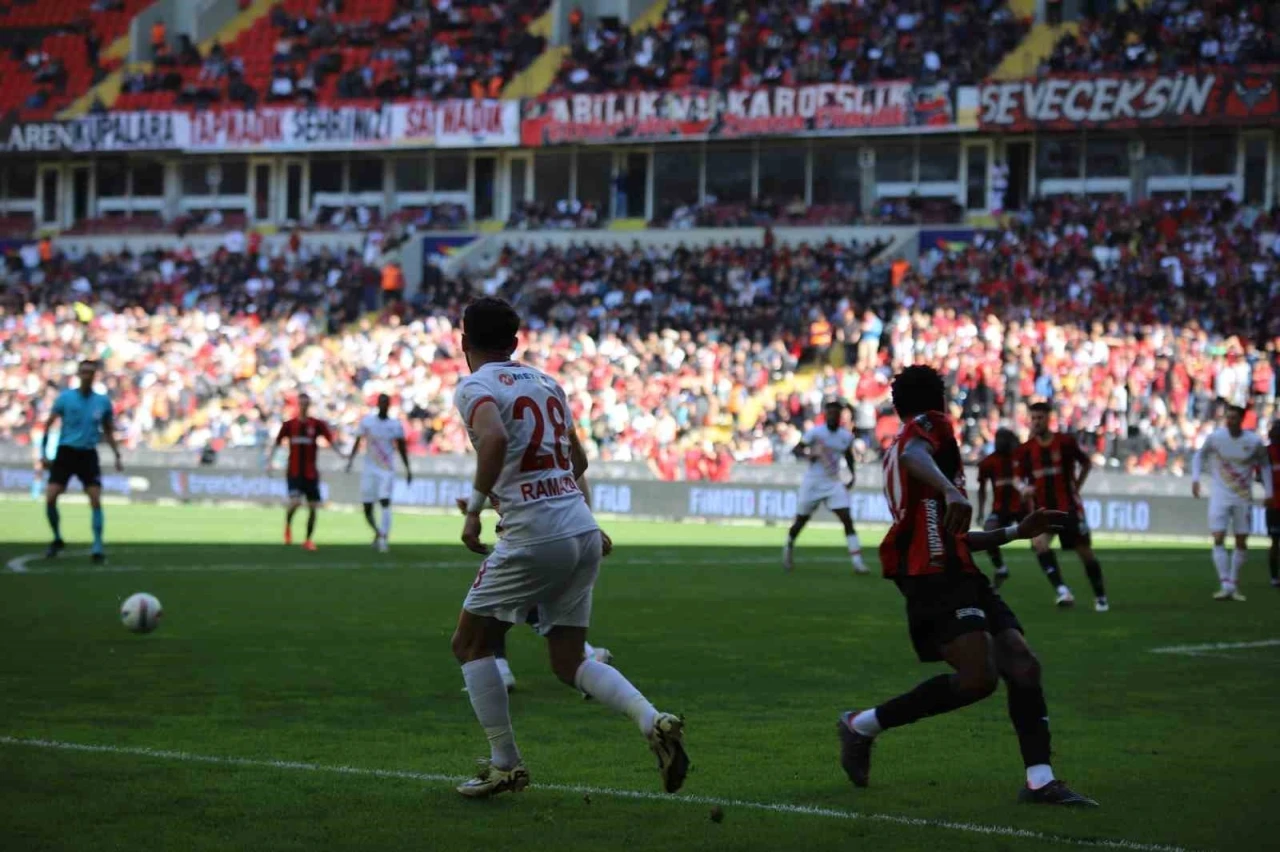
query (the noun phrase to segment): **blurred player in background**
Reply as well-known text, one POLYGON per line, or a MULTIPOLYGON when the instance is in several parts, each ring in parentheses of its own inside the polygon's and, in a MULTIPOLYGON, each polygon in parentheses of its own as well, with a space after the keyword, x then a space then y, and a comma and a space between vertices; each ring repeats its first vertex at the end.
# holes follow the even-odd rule
POLYGON ((683 720, 657 710, 616 668, 584 655, 594 585, 603 551, 603 537, 577 483, 587 468, 587 458, 571 422, 566 394, 555 380, 543 372, 511 360, 521 323, 514 309, 501 299, 481 298, 464 311, 462 348, 472 374, 459 382, 454 401, 477 455, 473 493, 467 504, 462 539, 468 549, 486 556, 463 603, 452 642, 474 711, 490 742, 490 759, 475 777, 456 788, 463 796, 478 798, 526 788, 530 781, 513 736, 507 692, 492 650, 513 624, 527 621, 531 610, 537 609, 539 630, 547 639, 552 669, 559 679, 634 720, 657 757, 665 791, 676 792, 683 784, 690 763, 683 747, 683 720), (503 532, 493 552, 480 542, 482 512, 492 500, 500 509, 503 532))
POLYGON ((1280 420, 1272 422, 1269 428, 1267 453, 1268 457, 1268 468, 1264 474, 1264 480, 1270 483, 1266 512, 1266 524, 1270 539, 1269 562, 1270 583, 1272 587, 1280 588, 1280 420))
POLYGON ((856 573, 866 574, 868 570, 862 558, 860 542, 851 517, 849 491, 856 483, 856 465, 852 450, 854 435, 841 424, 845 405, 838 400, 828 400, 824 406, 824 423, 810 428, 793 450, 794 455, 809 462, 798 494, 798 513, 789 530, 783 553, 783 566, 786 573, 793 569, 794 543, 814 512, 824 504, 842 523, 852 564, 856 573), (840 468, 842 459, 850 474, 847 483, 841 481, 840 468))
POLYGON ((406 470, 406 482, 412 484, 412 473, 409 463, 404 429, 400 419, 389 417, 390 397, 384 393, 377 397, 377 412, 365 416, 359 424, 356 438, 348 458, 346 471, 350 472, 363 440, 368 446, 361 477, 361 499, 366 520, 374 532, 373 546, 380 552, 387 552, 389 548, 388 540, 392 521, 391 501, 395 474, 395 456, 397 452, 406 470), (381 524, 374 520, 374 502, 381 505, 381 524))
MULTIPOLYGON (((1057 535, 1062 549, 1075 551, 1083 565, 1095 596, 1095 612, 1108 612, 1109 606, 1101 565, 1091 547, 1091 535, 1080 494, 1093 464, 1072 435, 1050 431, 1051 404, 1042 400, 1029 406, 1032 436, 1018 448, 1017 473, 1024 486, 1024 496, 1032 499, 1034 508, 1043 508, 1066 513, 1067 518, 1057 535)), ((1057 592, 1056 605, 1074 606, 1074 597, 1063 581, 1056 555, 1052 549, 1053 533, 1046 533, 1033 540, 1033 548, 1049 582, 1057 592)))
POLYGON ((275 449, 288 440, 289 452, 286 479, 288 494, 284 540, 285 545, 293 544, 292 523, 294 516, 304 498, 309 506, 303 550, 314 551, 316 547, 313 540, 318 509, 322 502, 319 471, 317 466, 318 442, 321 438, 338 453, 334 436, 326 422, 310 415, 311 398, 305 393, 298 395, 298 416, 282 424, 272 452, 268 457, 267 472, 272 472, 275 449))
MULTIPOLYGON (((1016 453, 1018 442, 1016 434, 1010 429, 1000 428, 995 435, 993 452, 978 463, 978 515, 985 518, 984 530, 998 529, 1019 523, 1026 516, 1016 473, 1016 453), (988 489, 992 494, 991 514, 986 513, 988 489)), ((999 588, 1008 577, 1009 571, 1000 548, 996 546, 987 550, 994 566, 995 588, 999 588)))
POLYGON ((46 552, 46 558, 53 558, 66 547, 61 535, 58 498, 66 489, 72 477, 79 479, 90 503, 92 536, 91 561, 96 564, 105 564, 104 535, 105 517, 101 501, 102 483, 97 445, 104 440, 113 452, 116 471, 124 471, 115 435, 112 405, 106 394, 95 391, 93 386, 99 364, 93 360, 83 360, 78 367, 79 387, 63 390, 57 397, 44 426, 40 455, 47 460, 49 439, 59 421, 57 449, 52 462, 44 461, 50 473, 46 493, 46 515, 54 537, 46 552))
POLYGON ((1267 472, 1263 479, 1268 498, 1272 497, 1272 478, 1269 474, 1270 463, 1268 451, 1257 433, 1243 431, 1244 408, 1230 404, 1226 409, 1224 425, 1212 431, 1193 455, 1191 473, 1193 496, 1198 499, 1202 496, 1201 477, 1206 459, 1211 461, 1211 475, 1208 511, 1208 527, 1213 540, 1212 559, 1221 586, 1213 598, 1222 601, 1244 601, 1245 597, 1237 590, 1239 573, 1247 559, 1247 545, 1252 523, 1252 483, 1259 472, 1267 472), (1225 544, 1228 527, 1233 531, 1235 548, 1229 557, 1225 544))
POLYGON ((1074 806, 1096 806, 1096 802, 1075 792, 1055 777, 1050 764, 1050 731, 1039 662, 1027 644, 1017 618, 976 565, 971 551, 1044 534, 1066 522, 1066 513, 1040 508, 1015 525, 994 531, 968 532, 973 510, 964 492, 964 470, 953 428, 946 414, 945 386, 941 375, 928 366, 908 367, 893 380, 891 398, 904 425, 884 458, 884 488, 894 522, 879 549, 884 578, 893 579, 905 598, 909 635, 922 662, 946 661, 955 671, 926 680, 911 690, 871 709, 843 713, 838 724, 842 767, 855 787, 868 786, 872 743, 884 731, 962 708, 990 696, 1003 678, 1008 694, 1008 709, 1026 768, 1026 783, 1018 796, 1022 802, 1074 806))

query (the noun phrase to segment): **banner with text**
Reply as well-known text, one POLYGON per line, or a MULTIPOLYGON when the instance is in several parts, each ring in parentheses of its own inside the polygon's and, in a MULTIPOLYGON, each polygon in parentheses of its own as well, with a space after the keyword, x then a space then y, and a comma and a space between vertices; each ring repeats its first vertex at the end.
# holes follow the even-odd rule
POLYGON ((196 113, 192 116, 188 151, 255 150, 278 151, 341 150, 403 146, 456 148, 469 147, 513 146, 519 143, 519 107, 515 101, 479 100, 452 100, 435 102, 417 101, 386 105, 303 108, 288 107, 196 113))
POLYGON ((980 89, 979 127, 985 131, 1119 129, 1179 125, 1268 123, 1280 118, 1280 67, 1229 68, 1216 67, 1184 73, 1099 73, 1086 76, 1056 75, 1027 80, 986 82, 980 89))
MULTIPOLYGON (((636 480, 593 481, 592 486, 594 509, 599 512, 632 517, 706 521, 757 521, 787 524, 794 518, 798 507, 797 491, 791 488, 742 484, 676 483, 636 480)), ((285 477, 251 470, 223 469, 215 466, 192 468, 132 467, 124 474, 108 473, 102 477, 106 495, 146 501, 161 499, 189 502, 224 502, 281 503, 287 496, 285 477)), ((1087 495, 1083 501, 1088 524, 1095 532, 1125 534, 1190 535, 1207 529, 1206 504, 1187 496, 1134 495, 1087 495)), ((402 476, 395 481, 392 499, 395 506, 455 510, 455 502, 471 495, 471 476, 418 475, 409 484, 402 476)), ((888 524, 892 518, 885 497, 881 491, 855 489, 850 496, 850 509, 854 522, 888 524)), ((38 500, 43 484, 30 466, 0 465, 0 492, 21 493, 38 500)), ((360 501, 359 474, 336 474, 323 479, 322 496, 336 504, 357 505, 360 501)), ((1256 505, 1252 511, 1253 534, 1266 534, 1265 509, 1256 505)))
POLYGON ((17 122, 0 125, 0 151, 16 153, 107 152, 179 150, 186 146, 189 136, 189 115, 184 112, 123 112, 88 116, 68 121, 17 122))
POLYGON ((948 84, 916 85, 906 81, 869 84, 822 84, 751 89, 611 92, 546 96, 524 101, 521 140, 524 146, 644 140, 678 140, 767 136, 845 135, 861 130, 909 129, 915 131, 956 129, 953 96, 948 84))

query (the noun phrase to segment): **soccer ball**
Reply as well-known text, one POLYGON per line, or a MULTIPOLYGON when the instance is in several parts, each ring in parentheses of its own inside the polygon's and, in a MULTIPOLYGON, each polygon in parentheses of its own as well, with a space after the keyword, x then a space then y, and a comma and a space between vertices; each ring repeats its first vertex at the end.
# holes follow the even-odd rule
POLYGON ((140 592, 132 595, 122 603, 120 614, 122 624, 129 630, 136 633, 149 633, 156 629, 163 614, 163 609, 159 600, 152 595, 144 592, 140 592))

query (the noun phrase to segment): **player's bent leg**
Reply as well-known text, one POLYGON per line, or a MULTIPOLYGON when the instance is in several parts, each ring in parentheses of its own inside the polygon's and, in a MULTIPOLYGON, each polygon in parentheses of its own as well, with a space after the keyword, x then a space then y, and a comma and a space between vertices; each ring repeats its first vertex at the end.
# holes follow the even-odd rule
POLYGON ((510 625, 488 616, 480 615, 462 610, 451 642, 451 649, 461 666, 470 702, 490 744, 490 756, 476 775, 456 788, 460 794, 473 798, 485 798, 504 792, 523 790, 529 784, 529 774, 523 765, 515 743, 510 716, 507 692, 491 650, 505 634, 510 625))
POLYGON ((1063 581, 1056 554, 1050 547, 1051 537, 1046 534, 1033 539, 1032 546, 1038 561, 1049 583, 1055 590, 1056 596, 1055 605, 1059 607, 1069 607, 1074 605, 1074 597, 1063 581))
POLYGON ((790 573, 793 568, 793 551, 795 542, 801 532, 807 524, 810 518, 810 514, 798 514, 788 531, 786 543, 783 552, 783 564, 784 572, 790 573))
POLYGON ((1089 582, 1095 597, 1095 612, 1109 612, 1109 605, 1102 568, 1091 546, 1091 536, 1084 534, 1076 544, 1076 552, 1084 567, 1089 582))
POLYGON ((868 570, 862 558, 862 550, 859 538, 856 532, 849 508, 833 508, 833 512, 842 523, 845 533, 849 555, 855 572, 859 574, 867 574, 868 570))
POLYGON ((52 558, 57 556, 59 552, 66 547, 60 532, 60 512, 57 504, 59 496, 65 491, 65 484, 50 481, 46 489, 46 516, 53 535, 53 539, 46 551, 45 558, 52 558))
POLYGON ((1020 629, 1009 628, 1001 631, 994 637, 997 666, 1006 684, 1009 716, 1016 732, 1026 771, 1026 783, 1019 794, 1019 802, 1073 806, 1096 807, 1095 801, 1072 790, 1062 781, 1054 777, 1050 762, 1050 737, 1047 706, 1042 687, 1040 662, 1028 645, 1020 629))
POLYGON ((91 509, 91 529, 92 535, 91 560, 96 564, 101 564, 105 562, 105 557, 103 537, 105 528, 105 518, 101 500, 101 485, 86 485, 85 490, 91 509))
POLYGON ((874 738, 885 730, 910 724, 927 717, 939 715, 966 707, 991 695, 998 685, 998 676, 993 654, 991 637, 974 622, 969 630, 946 642, 940 649, 940 656, 954 668, 953 674, 940 674, 919 684, 913 689, 871 709, 859 712, 849 711, 842 715, 838 727, 841 743, 841 765, 852 783, 859 787, 868 787, 871 748, 874 738))

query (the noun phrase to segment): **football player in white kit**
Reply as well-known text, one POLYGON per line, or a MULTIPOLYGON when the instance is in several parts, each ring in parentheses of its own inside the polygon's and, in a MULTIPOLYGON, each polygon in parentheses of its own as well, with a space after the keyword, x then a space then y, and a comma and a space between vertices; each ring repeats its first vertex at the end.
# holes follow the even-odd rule
MULTIPOLYGON (((1270 468, 1267 450, 1257 433, 1243 431, 1244 408, 1232 405, 1227 407, 1224 426, 1213 431, 1192 457, 1192 495, 1201 498, 1200 478, 1206 458, 1213 458, 1208 511, 1209 530, 1213 538, 1212 558, 1221 587, 1214 595, 1215 600, 1244 601, 1244 597, 1238 590, 1239 573, 1247 558, 1247 542, 1252 520, 1252 484, 1258 471, 1270 468), (1225 544, 1228 525, 1233 529, 1235 548, 1229 559, 1225 544)), ((1267 496, 1271 497, 1271 476, 1263 476, 1267 496)))
POLYGON ((786 573, 793 569, 793 553, 795 541, 815 511, 823 504, 837 516, 844 528, 849 553, 855 573, 866 574, 868 570, 862 558, 860 542, 850 514, 849 492, 856 480, 856 468, 852 450, 854 436, 841 422, 845 406, 838 400, 828 400, 824 406, 824 423, 810 428, 792 452, 798 458, 807 459, 809 463, 799 490, 797 515, 789 531, 783 554, 783 566, 786 573), (841 481, 840 468, 842 459, 847 466, 850 476, 847 484, 841 481))
POLYGON ((361 477, 361 499, 366 520, 374 532, 373 546, 381 552, 388 552, 388 542, 392 519, 391 502, 395 472, 395 456, 397 452, 404 465, 407 483, 412 483, 412 474, 407 456, 405 433, 401 421, 389 417, 390 397, 384 393, 377 397, 377 412, 366 416, 361 420, 346 468, 349 474, 363 440, 369 444, 361 477), (381 523, 374 521, 374 502, 381 504, 381 523))
POLYGON ((461 538, 466 547, 486 556, 464 601, 452 640, 452 651, 460 663, 471 705, 490 743, 490 756, 477 775, 456 788, 461 795, 478 798, 526 788, 530 778, 514 741, 507 692, 492 650, 513 624, 525 622, 530 611, 537 607, 541 633, 547 638, 553 673, 562 681, 634 720, 657 757, 665 791, 676 792, 683 783, 690 763, 683 747, 683 719, 657 710, 615 667, 584 655, 594 585, 602 556, 602 534, 577 483, 587 468, 587 458, 574 429, 565 392, 554 379, 540 371, 512 360, 520 324, 516 311, 502 299, 481 298, 464 310, 462 348, 472 374, 459 383, 454 399, 477 455, 476 471, 461 538), (481 514, 492 500, 500 509, 503 532, 492 552, 481 541, 481 514))

